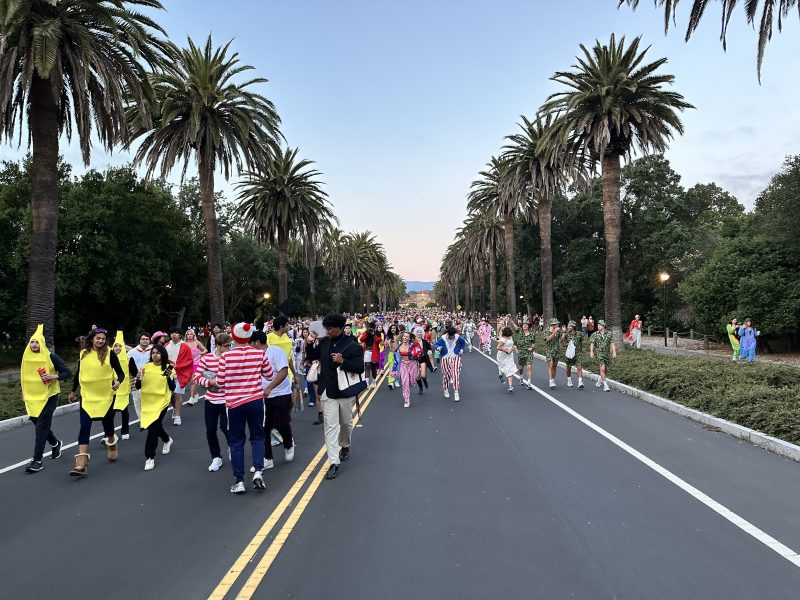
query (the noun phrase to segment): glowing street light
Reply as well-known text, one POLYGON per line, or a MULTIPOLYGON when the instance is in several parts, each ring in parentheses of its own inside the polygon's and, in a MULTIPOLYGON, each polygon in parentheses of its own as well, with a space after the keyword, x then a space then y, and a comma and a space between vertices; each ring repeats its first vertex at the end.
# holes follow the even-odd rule
POLYGON ((662 272, 658 275, 662 283, 663 291, 663 306, 664 338, 664 344, 666 348, 668 345, 667 318, 667 304, 666 285, 670 278, 670 274, 666 272, 662 272))

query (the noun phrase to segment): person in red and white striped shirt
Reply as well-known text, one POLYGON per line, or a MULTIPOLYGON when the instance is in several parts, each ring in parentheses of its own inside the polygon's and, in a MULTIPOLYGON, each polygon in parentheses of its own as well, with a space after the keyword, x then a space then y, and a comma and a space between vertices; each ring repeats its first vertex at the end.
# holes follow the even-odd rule
POLYGON ((205 418, 207 440, 212 458, 208 471, 217 472, 222 465, 221 450, 217 435, 217 427, 221 430, 229 447, 228 422, 225 400, 225 392, 215 383, 221 355, 230 349, 232 340, 230 335, 223 333, 218 333, 215 339, 215 352, 207 353, 201 357, 193 376, 193 381, 206 389, 205 418))
POLYGON ((238 323, 232 329, 232 337, 237 346, 220 356, 215 384, 224 390, 225 403, 228 411, 230 450, 235 482, 230 491, 237 494, 245 493, 244 478, 244 459, 245 427, 249 430, 254 470, 253 483, 255 489, 265 489, 262 473, 264 461, 264 421, 265 417, 261 376, 271 381, 274 376, 272 367, 265 353, 249 346, 249 341, 255 328, 251 323, 238 323))

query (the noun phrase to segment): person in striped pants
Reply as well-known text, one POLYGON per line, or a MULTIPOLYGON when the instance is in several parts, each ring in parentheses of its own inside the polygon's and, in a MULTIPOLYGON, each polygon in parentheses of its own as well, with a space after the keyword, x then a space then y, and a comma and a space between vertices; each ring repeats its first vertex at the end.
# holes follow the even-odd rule
POLYGON ((452 384, 454 391, 454 401, 460 401, 460 397, 459 393, 460 387, 461 358, 466 347, 466 342, 457 332, 455 327, 451 325, 447 329, 445 335, 440 338, 435 344, 435 348, 439 350, 441 362, 442 382, 445 398, 450 398, 449 385, 452 384))

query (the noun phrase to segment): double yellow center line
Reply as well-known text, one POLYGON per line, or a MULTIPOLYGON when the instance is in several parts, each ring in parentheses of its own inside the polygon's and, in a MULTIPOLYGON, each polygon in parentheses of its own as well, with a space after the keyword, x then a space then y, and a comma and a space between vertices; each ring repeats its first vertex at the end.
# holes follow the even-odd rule
MULTIPOLYGON (((297 495, 312 476, 320 460, 327 453, 324 443, 300 476, 248 544, 209 597, 209 600, 223 600, 265 541, 297 495)), ((237 596, 237 600, 249 600, 253 595, 319 487, 327 471, 327 463, 323 461, 307 489, 272 542, 237 596)), ((388 369, 379 377, 376 385, 361 405, 361 414, 366 410, 388 374, 388 369)), ((359 417, 357 414, 354 418, 354 426, 358 424, 359 417)))

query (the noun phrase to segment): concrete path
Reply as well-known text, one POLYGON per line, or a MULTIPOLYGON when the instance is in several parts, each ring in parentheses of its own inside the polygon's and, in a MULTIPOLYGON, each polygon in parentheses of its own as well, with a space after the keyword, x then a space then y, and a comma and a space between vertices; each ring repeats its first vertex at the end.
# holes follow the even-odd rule
MULTIPOLYGON (((44 472, 27 476, 20 467, 0 474, 0 526, 7 551, 0 560, 2 597, 71 599, 93 594, 110 599, 159 598, 497 598, 795 599, 800 585, 800 517, 795 505, 800 494, 800 465, 628 397, 595 389, 566 389, 561 372, 558 390, 547 390, 543 363, 536 362, 534 379, 542 392, 501 387, 494 363, 477 353, 465 356, 461 403, 442 398, 439 373, 430 376, 431 389, 403 409, 400 391, 383 389, 364 402, 363 427, 355 429, 352 457, 334 481, 325 481, 321 427, 312 425, 314 409, 295 415, 296 461, 286 465, 278 448, 274 469, 266 472, 267 492, 231 496, 229 464, 210 474, 200 405, 184 408, 184 426, 167 428, 176 441, 171 455, 157 457, 155 471, 144 473, 143 434, 121 444, 121 461, 110 465, 96 440, 88 479, 69 479, 70 450, 58 462, 46 459, 44 472)), ((32 427, 0 434, 1 469, 31 455, 32 427)), ((77 414, 58 418, 54 429, 63 439, 75 441, 77 414)))

